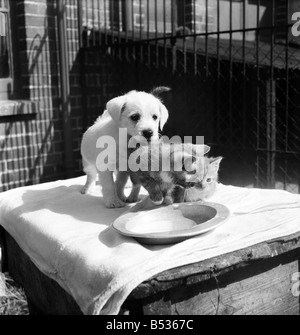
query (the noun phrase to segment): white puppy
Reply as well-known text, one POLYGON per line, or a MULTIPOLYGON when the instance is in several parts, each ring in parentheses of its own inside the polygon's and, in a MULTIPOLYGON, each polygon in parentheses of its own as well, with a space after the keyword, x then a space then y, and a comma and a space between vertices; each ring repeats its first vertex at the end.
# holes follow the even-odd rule
MULTIPOLYGON (((99 180, 102 187, 103 198, 106 207, 111 208, 124 207, 126 199, 123 192, 128 177, 127 173, 119 173, 116 181, 117 187, 114 182, 112 169, 117 166, 119 157, 124 153, 124 158, 127 162, 127 149, 128 141, 119 143, 119 128, 126 128, 129 137, 138 135, 144 137, 148 140, 159 138, 159 128, 162 129, 168 118, 168 112, 166 108, 155 95, 170 89, 162 87, 156 89, 151 93, 132 91, 122 96, 114 98, 107 103, 105 112, 96 120, 95 124, 88 129, 83 136, 81 144, 81 153, 83 161, 84 172, 87 174, 87 180, 85 185, 80 192, 84 194, 87 193, 96 180, 97 174, 99 174, 99 180), (111 136, 114 140, 116 144, 115 160, 110 168, 105 171, 101 171, 96 165, 96 161, 99 154, 103 149, 96 148, 96 143, 101 136, 111 136)), ((136 201, 140 189, 133 189, 128 199, 129 202, 136 201)))

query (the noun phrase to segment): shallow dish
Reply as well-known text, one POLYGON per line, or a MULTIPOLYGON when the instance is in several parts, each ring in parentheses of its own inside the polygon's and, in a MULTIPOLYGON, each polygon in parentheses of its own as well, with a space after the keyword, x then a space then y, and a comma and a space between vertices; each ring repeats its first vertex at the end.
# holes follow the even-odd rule
POLYGON ((217 203, 207 202, 190 202, 170 205, 153 209, 150 211, 132 212, 130 211, 118 218, 111 226, 122 235, 133 237, 141 243, 148 244, 165 244, 176 243, 195 236, 206 233, 214 229, 223 224, 230 214, 229 209, 225 206, 217 203))

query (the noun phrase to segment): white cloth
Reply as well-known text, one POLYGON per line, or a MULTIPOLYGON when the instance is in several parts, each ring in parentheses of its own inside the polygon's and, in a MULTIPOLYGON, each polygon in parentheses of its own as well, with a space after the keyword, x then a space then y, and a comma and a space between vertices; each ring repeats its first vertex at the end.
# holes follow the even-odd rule
POLYGON ((94 195, 81 195, 79 191, 85 181, 85 177, 77 178, 15 189, 0 194, 0 223, 14 238, 20 246, 42 272, 58 282, 63 288, 73 296, 85 314, 117 314, 123 302, 134 288, 150 277, 168 269, 203 260, 249 246, 267 240, 295 233, 300 230, 300 196, 279 190, 266 190, 241 188, 219 184, 214 196, 208 200, 226 205, 232 213, 228 220, 209 234, 195 237, 174 245, 156 246, 141 245, 132 238, 121 236, 109 226, 116 218, 128 209, 106 209, 103 205, 100 196, 100 186, 94 195))

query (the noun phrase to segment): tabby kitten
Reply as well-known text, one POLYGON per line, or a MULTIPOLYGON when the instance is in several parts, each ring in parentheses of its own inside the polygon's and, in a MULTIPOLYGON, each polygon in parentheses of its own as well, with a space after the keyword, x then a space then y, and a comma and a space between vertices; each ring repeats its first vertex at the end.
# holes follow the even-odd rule
POLYGON ((221 157, 204 157, 204 171, 203 176, 200 177, 196 175, 194 180, 186 183, 185 187, 180 186, 176 188, 174 195, 174 202, 192 202, 196 201, 203 200, 210 197, 214 194, 218 180, 218 174, 220 163, 223 158, 221 157))
POLYGON ((221 158, 211 159, 203 156, 211 149, 205 145, 182 144, 176 143, 172 144, 160 142, 159 145, 149 145, 139 149, 140 161, 146 160, 147 171, 139 170, 134 172, 129 169, 128 172, 133 184, 133 189, 138 188, 140 184, 148 191, 151 201, 158 205, 162 203, 171 204, 174 202, 195 201, 210 196, 214 191, 217 180, 217 172, 221 158), (170 170, 166 171, 161 167, 166 160, 170 160, 170 170), (150 169, 154 166, 159 166, 158 172, 150 169), (180 165, 180 171, 177 171, 180 165), (167 148, 170 150, 163 151, 167 148))

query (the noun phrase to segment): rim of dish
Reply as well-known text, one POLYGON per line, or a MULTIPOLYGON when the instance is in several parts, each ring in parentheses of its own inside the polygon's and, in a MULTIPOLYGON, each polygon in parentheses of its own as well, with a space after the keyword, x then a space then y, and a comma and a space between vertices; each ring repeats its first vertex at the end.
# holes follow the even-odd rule
POLYGON ((127 229, 123 223, 119 224, 113 221, 112 227, 121 234, 127 236, 136 238, 149 239, 168 239, 186 237, 191 237, 200 234, 204 233, 215 228, 226 221, 230 215, 230 212, 228 208, 222 204, 210 202, 189 202, 185 203, 181 203, 169 205, 176 209, 181 207, 196 206, 202 206, 214 208, 217 211, 215 216, 208 220, 200 224, 197 224, 191 228, 171 231, 162 232, 140 233, 136 233, 132 231, 127 229))

